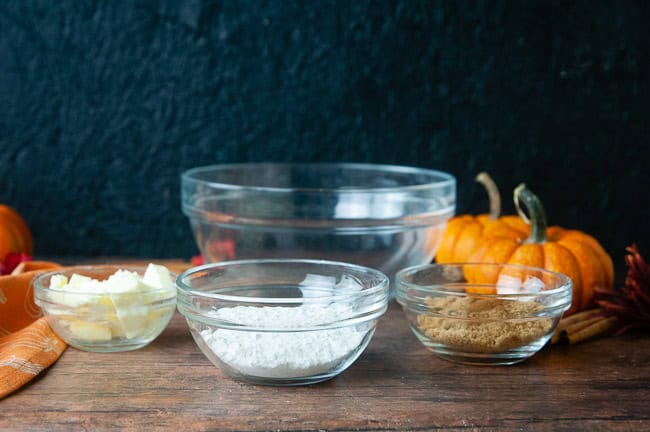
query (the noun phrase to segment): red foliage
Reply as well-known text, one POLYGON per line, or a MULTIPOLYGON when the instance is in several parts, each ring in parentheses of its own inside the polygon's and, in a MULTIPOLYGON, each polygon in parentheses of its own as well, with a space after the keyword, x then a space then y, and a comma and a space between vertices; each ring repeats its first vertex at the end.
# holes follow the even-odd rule
POLYGON ((637 328, 645 328, 650 329, 650 264, 645 262, 636 245, 626 248, 628 253, 625 257, 628 271, 623 287, 616 289, 596 288, 597 304, 613 315, 619 318, 622 326, 615 334, 621 334, 629 330, 637 328))

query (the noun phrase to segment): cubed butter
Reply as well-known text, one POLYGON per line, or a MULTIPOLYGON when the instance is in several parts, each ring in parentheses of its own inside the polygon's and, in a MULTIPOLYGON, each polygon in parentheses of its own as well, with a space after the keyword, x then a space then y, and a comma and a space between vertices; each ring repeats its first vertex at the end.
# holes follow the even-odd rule
POLYGON ((107 341, 111 339, 112 335, 109 327, 103 324, 83 321, 79 320, 76 320, 70 323, 69 329, 73 336, 77 339, 88 341, 107 341))
POLYGON ((167 299, 175 295, 175 287, 168 270, 164 266, 149 264, 142 278, 137 272, 119 270, 105 280, 101 281, 74 273, 69 280, 64 276, 60 275, 53 276, 50 281, 51 299, 70 308, 76 308, 80 316, 87 315, 88 321, 78 317, 70 322, 69 329, 75 338, 90 341, 105 341, 114 338, 126 338, 131 339, 146 335, 153 328, 157 328, 165 315, 160 314, 160 308, 152 305, 155 301, 167 299), (95 321, 99 316, 101 323, 95 321))

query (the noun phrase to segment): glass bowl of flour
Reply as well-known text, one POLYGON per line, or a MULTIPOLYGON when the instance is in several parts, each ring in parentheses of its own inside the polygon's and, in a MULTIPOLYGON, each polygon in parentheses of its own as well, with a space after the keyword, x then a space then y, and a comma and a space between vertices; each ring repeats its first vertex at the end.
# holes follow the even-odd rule
POLYGON ((177 307, 186 319, 195 342, 210 361, 231 377, 251 383, 266 385, 305 385, 327 380, 336 376, 346 369, 361 355, 373 336, 378 319, 387 310, 389 281, 386 275, 375 269, 333 261, 294 259, 253 259, 209 264, 188 269, 177 278, 177 307))

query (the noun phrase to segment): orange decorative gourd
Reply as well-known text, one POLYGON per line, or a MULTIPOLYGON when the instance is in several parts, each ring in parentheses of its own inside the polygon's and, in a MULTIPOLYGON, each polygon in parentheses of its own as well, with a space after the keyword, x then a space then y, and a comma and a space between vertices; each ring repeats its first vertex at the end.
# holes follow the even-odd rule
POLYGON ((12 208, 6 205, 0 204, 0 259, 3 259, 9 252, 33 254, 33 243, 31 233, 27 225, 19 213, 12 208))
POLYGON ((490 203, 490 213, 476 216, 470 215, 462 215, 452 218, 448 223, 435 258, 438 263, 467 262, 470 255, 481 238, 498 236, 512 239, 516 241, 523 241, 528 236, 530 229, 527 223, 519 217, 514 215, 500 216, 501 210, 501 203, 499 191, 493 180, 485 173, 480 173, 476 178, 477 182, 481 183, 487 191, 490 203))
POLYGON ((530 223, 530 235, 523 241, 503 236, 481 237, 468 258, 467 262, 502 263, 516 264, 539 267, 565 274, 573 280, 573 295, 571 309, 565 314, 570 314, 587 308, 591 305, 594 295, 594 287, 599 286, 611 288, 614 282, 614 272, 612 260, 595 238, 578 230, 566 230, 559 227, 547 228, 545 212, 540 200, 523 183, 515 189, 514 198, 518 213, 521 219, 530 223), (522 204, 527 208, 528 216, 521 209, 522 204))

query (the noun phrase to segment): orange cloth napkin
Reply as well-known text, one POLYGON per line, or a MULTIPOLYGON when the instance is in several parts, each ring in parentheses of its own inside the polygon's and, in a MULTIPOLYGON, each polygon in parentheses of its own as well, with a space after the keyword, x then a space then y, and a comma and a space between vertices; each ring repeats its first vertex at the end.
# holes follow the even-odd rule
POLYGON ((56 361, 67 347, 64 341, 58 337, 48 324, 45 318, 41 316, 40 310, 33 301, 32 279, 41 272, 59 267, 56 263, 44 261, 27 261, 18 265, 10 275, 0 276, 0 399, 21 387, 56 361))

